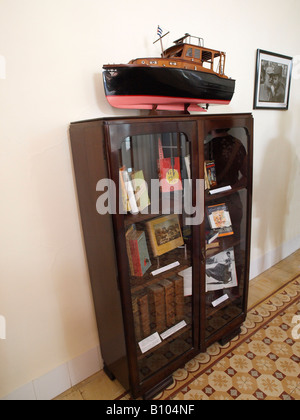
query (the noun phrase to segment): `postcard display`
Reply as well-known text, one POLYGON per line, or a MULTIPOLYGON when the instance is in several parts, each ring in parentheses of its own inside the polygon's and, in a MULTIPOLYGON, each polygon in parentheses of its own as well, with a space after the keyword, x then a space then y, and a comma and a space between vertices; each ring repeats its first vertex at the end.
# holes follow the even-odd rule
POLYGON ((253 122, 251 114, 227 114, 223 115, 191 115, 108 118, 72 123, 70 133, 74 167, 83 232, 105 373, 112 379, 116 378, 135 397, 151 398, 172 383, 172 373, 217 340, 224 344, 238 334, 246 316, 248 291, 251 219, 252 177, 252 150, 253 122))

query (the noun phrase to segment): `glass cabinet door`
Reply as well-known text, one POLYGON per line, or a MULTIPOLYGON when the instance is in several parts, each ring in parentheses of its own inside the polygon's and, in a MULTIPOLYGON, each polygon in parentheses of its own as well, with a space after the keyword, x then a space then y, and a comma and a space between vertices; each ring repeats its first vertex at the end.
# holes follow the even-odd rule
POLYGON ((184 202, 187 194, 191 194, 192 175, 191 158, 191 144, 185 133, 179 132, 169 132, 128 136, 122 141, 119 153, 120 200, 123 208, 127 266, 133 315, 139 382, 144 381, 159 370, 193 348, 193 291, 192 268, 193 264, 192 249, 192 227, 188 225, 184 202))
POLYGON ((248 193, 247 189, 249 136, 247 130, 242 128, 221 129, 211 130, 206 137, 204 146, 205 156, 204 168, 205 176, 205 219, 206 253, 205 281, 206 287, 206 323, 205 338, 206 340, 243 313, 246 276, 247 222, 247 214, 248 193))

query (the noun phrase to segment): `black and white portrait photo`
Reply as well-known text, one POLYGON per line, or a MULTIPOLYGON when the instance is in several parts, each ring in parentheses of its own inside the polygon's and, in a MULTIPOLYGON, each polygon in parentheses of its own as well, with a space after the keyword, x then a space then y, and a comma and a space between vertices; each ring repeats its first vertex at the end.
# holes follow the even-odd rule
POLYGON ((234 252, 234 248, 228 248, 228 249, 217 254, 207 259, 206 264, 206 291, 211 291, 234 287, 237 286, 237 279, 235 263, 234 252))
POLYGON ((257 51, 257 62, 255 88, 254 108, 287 109, 288 109, 289 94, 292 65, 292 58, 260 50, 257 51))

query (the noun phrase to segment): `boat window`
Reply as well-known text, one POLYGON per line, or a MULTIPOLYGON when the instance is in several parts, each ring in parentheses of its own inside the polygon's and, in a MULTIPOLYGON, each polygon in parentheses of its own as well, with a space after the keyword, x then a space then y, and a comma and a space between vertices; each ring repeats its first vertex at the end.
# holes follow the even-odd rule
POLYGON ((212 53, 209 51, 203 51, 202 57, 204 61, 210 61, 212 58, 212 53))
POLYGON ((193 55, 193 49, 192 48, 188 48, 186 55, 188 57, 192 57, 193 55))
POLYGON ((196 59, 200 59, 201 53, 202 52, 198 49, 195 49, 194 56, 196 59))
POLYGON ((213 69, 216 73, 221 73, 222 75, 222 69, 220 68, 221 64, 220 56, 218 55, 219 56, 215 56, 214 60, 213 69))

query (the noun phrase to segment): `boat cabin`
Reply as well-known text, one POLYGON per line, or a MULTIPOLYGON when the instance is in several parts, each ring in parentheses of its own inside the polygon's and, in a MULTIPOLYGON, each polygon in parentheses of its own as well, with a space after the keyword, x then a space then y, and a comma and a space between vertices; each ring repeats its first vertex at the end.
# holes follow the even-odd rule
POLYGON ((129 64, 140 65, 161 66, 165 67, 180 68, 199 71, 210 72, 227 79, 224 73, 225 67, 225 60, 226 54, 223 52, 203 47, 205 46, 202 38, 192 36, 186 33, 183 37, 175 41, 173 46, 163 51, 161 58, 142 58, 131 60, 129 64))

